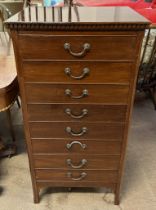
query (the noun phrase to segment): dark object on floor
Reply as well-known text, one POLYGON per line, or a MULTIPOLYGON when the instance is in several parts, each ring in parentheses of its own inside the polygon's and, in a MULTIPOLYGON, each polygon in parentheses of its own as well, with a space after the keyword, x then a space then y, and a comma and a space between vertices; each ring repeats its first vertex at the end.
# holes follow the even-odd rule
POLYGON ((1 136, 0 139, 0 158, 9 157, 10 157, 16 154, 17 148, 16 150, 16 145, 14 144, 6 144, 6 146, 3 142, 1 136))
POLYGON ((2 195, 4 189, 2 189, 4 188, 0 186, 0 195, 2 195))
POLYGON ((9 158, 13 156, 17 153, 17 149, 15 144, 10 144, 4 145, 1 140, 0 138, 0 158, 2 158, 9 157, 9 158))

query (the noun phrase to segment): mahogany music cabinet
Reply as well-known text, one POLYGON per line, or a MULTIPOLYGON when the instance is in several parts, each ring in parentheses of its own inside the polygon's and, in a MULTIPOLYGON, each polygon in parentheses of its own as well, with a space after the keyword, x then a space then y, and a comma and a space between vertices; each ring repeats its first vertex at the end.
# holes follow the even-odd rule
POLYGON ((148 27, 149 23, 146 19, 128 7, 67 7, 59 8, 33 7, 26 8, 5 22, 10 31, 14 48, 23 109, 25 134, 28 151, 35 203, 39 203, 39 192, 41 188, 49 186, 68 187, 107 187, 112 189, 115 194, 115 204, 119 204, 119 194, 126 148, 129 124, 133 103, 142 41, 144 34, 144 30, 148 27))

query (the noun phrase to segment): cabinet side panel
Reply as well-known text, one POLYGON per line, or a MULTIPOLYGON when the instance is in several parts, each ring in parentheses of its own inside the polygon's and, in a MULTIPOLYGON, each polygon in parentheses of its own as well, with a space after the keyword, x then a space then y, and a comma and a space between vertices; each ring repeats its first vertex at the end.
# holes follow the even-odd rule
POLYGON ((22 70, 22 60, 19 52, 18 37, 18 32, 16 31, 11 31, 11 37, 13 42, 13 46, 15 55, 15 59, 16 63, 17 74, 19 85, 21 101, 22 105, 22 109, 24 124, 24 130, 26 142, 28 154, 29 160, 29 165, 31 174, 32 184, 33 186, 34 202, 37 203, 39 202, 39 194, 37 184, 35 178, 34 165, 32 155, 32 147, 30 139, 30 135, 28 123, 27 108, 26 100, 25 95, 24 82, 21 76, 20 77, 20 73, 22 70))
POLYGON ((123 171, 124 167, 125 159, 127 144, 128 137, 130 126, 131 119, 133 107, 135 94, 137 78, 139 69, 140 59, 141 50, 142 42, 144 34, 144 32, 142 31, 138 32, 136 32, 137 36, 137 45, 136 43, 137 53, 136 60, 133 67, 134 67, 130 83, 130 89, 129 93, 128 104, 126 120, 127 124, 126 123, 124 134, 124 138, 122 146, 122 150, 120 162, 119 173, 119 178, 118 183, 116 189, 115 204, 119 204, 119 196, 121 184, 121 182, 123 175, 123 171))

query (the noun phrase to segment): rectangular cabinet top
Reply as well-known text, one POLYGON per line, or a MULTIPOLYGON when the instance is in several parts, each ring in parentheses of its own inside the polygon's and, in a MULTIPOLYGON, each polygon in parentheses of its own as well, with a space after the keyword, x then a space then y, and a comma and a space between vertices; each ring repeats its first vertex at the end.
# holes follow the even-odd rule
POLYGON ((16 29, 33 30, 43 29, 46 30, 110 30, 122 30, 120 29, 127 30, 144 30, 149 25, 149 21, 139 14, 133 10, 127 7, 80 7, 76 6, 70 7, 38 7, 32 6, 26 8, 17 14, 7 20, 5 23, 8 28, 16 30, 16 29))

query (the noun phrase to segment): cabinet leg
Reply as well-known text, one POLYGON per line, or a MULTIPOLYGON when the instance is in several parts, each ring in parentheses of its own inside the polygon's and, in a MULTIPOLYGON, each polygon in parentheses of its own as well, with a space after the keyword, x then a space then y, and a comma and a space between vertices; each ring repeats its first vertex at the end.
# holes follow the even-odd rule
POLYGON ((117 194, 115 194, 115 199, 114 203, 115 205, 119 205, 120 204, 119 195, 117 194))
POLYGON ((37 188, 34 189, 33 187, 33 190, 34 202, 36 204, 40 202, 39 192, 37 188))
POLYGON ((120 203, 120 197, 119 199, 120 195, 119 197, 119 191, 120 187, 118 185, 115 190, 115 198, 114 203, 115 205, 119 205, 120 203))
POLYGON ((39 200, 39 195, 35 195, 34 198, 34 203, 37 204, 39 203, 40 199, 39 200))

